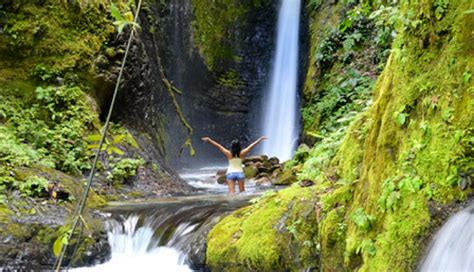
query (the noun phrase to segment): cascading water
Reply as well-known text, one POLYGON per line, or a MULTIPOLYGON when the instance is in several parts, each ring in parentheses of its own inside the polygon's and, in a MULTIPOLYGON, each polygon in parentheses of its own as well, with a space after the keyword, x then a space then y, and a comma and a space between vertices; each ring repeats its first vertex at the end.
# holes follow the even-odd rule
POLYGON ((276 51, 273 60, 273 65, 270 85, 264 98, 262 133, 270 138, 262 144, 262 153, 273 156, 277 156, 281 160, 285 160, 290 159, 296 146, 299 126, 297 92, 298 64, 300 7, 301 5, 300 0, 282 0, 279 12, 278 19, 276 51))
POLYGON ((423 262, 420 271, 428 271, 432 272, 437 271, 474 271, 474 205, 470 205, 472 206, 463 210, 452 217, 448 221, 437 234, 431 245, 427 256, 423 262))
POLYGON ((148 202, 126 203, 114 206, 106 210, 110 214, 110 218, 107 222, 108 234, 108 241, 111 251, 111 257, 107 262, 91 267, 85 267, 74 269, 80 271, 188 271, 204 269, 205 250, 207 233, 218 221, 222 215, 246 205, 250 199, 258 195, 259 189, 252 185, 248 193, 228 197, 225 185, 215 184, 215 168, 208 168, 199 170, 188 170, 181 175, 189 184, 194 185, 201 189, 197 195, 159 199, 148 202))
POLYGON ((123 224, 116 221, 109 221, 109 227, 108 238, 111 249, 111 258, 108 262, 92 267, 87 267, 74 269, 78 271, 155 271, 159 270, 166 271, 191 271, 185 262, 183 253, 169 246, 158 246, 158 240, 154 238, 154 230, 150 224, 138 227, 139 216, 135 215, 130 215, 123 224))

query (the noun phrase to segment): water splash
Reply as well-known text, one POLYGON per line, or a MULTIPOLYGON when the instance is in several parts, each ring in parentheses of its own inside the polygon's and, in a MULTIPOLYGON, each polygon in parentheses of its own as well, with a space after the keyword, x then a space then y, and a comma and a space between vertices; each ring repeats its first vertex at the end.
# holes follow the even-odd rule
MULTIPOLYGON (((158 240, 153 238, 154 232, 152 228, 149 224, 138 227, 139 216, 130 216, 127 220, 121 223, 114 221, 108 221, 109 227, 108 240, 111 247, 111 258, 108 262, 92 267, 86 267, 74 269, 76 271, 178 271, 191 271, 187 264, 185 264, 185 256, 178 250, 169 246, 158 246, 158 240)), ((180 225, 181 229, 177 235, 181 235, 187 229, 180 225)))
POLYGON ((263 134, 270 137, 262 146, 262 153, 272 156, 276 156, 283 161, 291 158, 297 143, 299 126, 297 90, 299 26, 300 10, 301 5, 300 0, 282 0, 278 16, 277 37, 276 51, 273 60, 272 76, 269 88, 265 98, 263 112, 263 134))
POLYGON ((434 240, 431 245, 427 256, 423 262, 420 271, 428 271, 432 272, 437 271, 474 271, 474 204, 470 207, 465 209, 451 217, 448 221, 436 235, 434 240))

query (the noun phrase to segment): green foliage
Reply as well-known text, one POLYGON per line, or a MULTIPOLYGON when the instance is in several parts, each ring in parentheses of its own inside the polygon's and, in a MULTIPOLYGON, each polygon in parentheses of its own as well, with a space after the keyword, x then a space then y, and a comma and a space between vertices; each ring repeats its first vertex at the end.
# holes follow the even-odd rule
POLYGON ((142 159, 134 159, 126 158, 120 160, 116 163, 112 163, 110 164, 111 168, 111 170, 108 175, 107 178, 113 181, 118 181, 125 180, 136 175, 139 167, 144 165, 145 161, 142 159))
MULTIPOLYGON (((39 163, 48 164, 48 162, 44 160, 39 152, 35 150, 30 146, 23 143, 16 137, 14 132, 4 125, 0 125, 0 161, 3 165, 12 166, 10 165, 23 166, 28 166, 34 163, 39 163)), ((0 106, 0 114, 1 112, 1 104, 0 106)))
POLYGON ((52 79, 53 79, 60 75, 60 72, 57 70, 53 68, 48 67, 43 64, 39 64, 35 66, 31 74, 33 75, 31 76, 41 79, 41 81, 48 82, 52 79))
POLYGON ((68 245, 69 245, 69 241, 68 239, 72 231, 69 227, 68 229, 66 226, 61 229, 63 231, 62 232, 54 242, 53 245, 53 252, 54 256, 58 257, 59 256, 61 251, 62 251, 63 246, 68 245))
POLYGON ((362 232, 366 232, 369 231, 375 219, 375 216, 365 213, 363 208, 357 208, 351 215, 351 219, 362 232))
POLYGON ((118 33, 121 33, 126 26, 130 26, 133 30, 138 29, 140 26, 135 22, 134 21, 134 16, 132 12, 130 11, 125 12, 122 16, 122 14, 119 9, 115 4, 111 3, 110 10, 110 12, 112 16, 115 20, 113 23, 117 28, 118 33))
MULTIPOLYGON (((14 134, 18 142, 27 143, 35 152, 27 151, 32 161, 42 160, 45 164, 67 172, 76 173, 89 167, 89 153, 83 138, 87 132, 87 128, 92 126, 92 123, 96 117, 92 112, 80 88, 64 86, 57 87, 50 86, 46 87, 37 87, 35 91, 36 97, 30 101, 20 100, 6 91, 2 91, 5 95, 0 94, 4 103, 0 110, 6 120, 5 125, 14 134)), ((29 164, 26 162, 18 164, 29 164)))
POLYGON ((375 256, 376 252, 376 248, 374 242, 370 239, 366 239, 361 242, 361 244, 357 247, 356 252, 357 253, 366 253, 370 256, 375 256))
MULTIPOLYGON (((34 1, 24 1, 20 3, 9 3, 3 5, 5 22, 4 29, 8 53, 21 63, 21 68, 28 72, 34 70, 43 81, 50 80, 52 75, 70 71, 70 69, 83 68, 93 63, 97 53, 110 34, 114 31, 108 19, 103 12, 106 1, 70 1, 61 4, 50 0, 40 2, 34 1), (37 67, 40 62, 43 67, 37 67)), ((17 79, 22 77, 21 73, 16 75, 17 79)))
POLYGON ((406 110, 406 106, 404 105, 401 107, 400 107, 399 111, 395 112, 395 119, 397 123, 401 126, 405 125, 406 122, 409 115, 408 113, 404 112, 406 110))
POLYGON ((312 97, 312 101, 302 109, 303 126, 306 131, 313 129, 317 124, 318 134, 322 137, 342 127, 346 127, 357 113, 366 108, 370 103, 370 96, 374 81, 368 77, 363 76, 355 70, 348 68, 340 75, 331 74, 327 76, 332 82, 327 85, 320 93, 312 97))
POLYGON ((309 158, 305 161, 301 170, 297 175, 299 180, 307 179, 311 180, 315 180, 324 181, 325 179, 324 175, 323 175, 329 166, 337 151, 345 133, 345 128, 340 128, 340 129, 330 134, 326 137, 318 144, 309 151, 309 158))
POLYGON ((42 177, 35 176, 31 176, 22 182, 20 182, 18 187, 20 192, 25 195, 27 196, 34 197, 39 197, 48 196, 47 192, 48 180, 42 177))
MULTIPOLYGON (((119 127, 112 124, 111 131, 104 140, 104 142, 102 146, 101 151, 106 151, 110 155, 115 154, 120 155, 124 155, 124 152, 118 147, 128 145, 134 148, 138 148, 138 144, 128 130, 119 127)), ((96 150, 98 149, 101 137, 101 134, 89 134, 87 137, 88 144, 88 148, 92 150, 96 150)))
POLYGON ((309 10, 315 11, 319 8, 321 4, 321 0, 309 0, 307 6, 309 10))
POLYGON ((437 20, 441 20, 444 15, 445 14, 448 7, 449 0, 435 0, 433 6, 435 10, 435 17, 437 20))
POLYGON ((231 89, 240 89, 244 87, 244 82, 239 74, 234 70, 229 70, 231 71, 228 71, 217 79, 217 83, 221 86, 231 89))

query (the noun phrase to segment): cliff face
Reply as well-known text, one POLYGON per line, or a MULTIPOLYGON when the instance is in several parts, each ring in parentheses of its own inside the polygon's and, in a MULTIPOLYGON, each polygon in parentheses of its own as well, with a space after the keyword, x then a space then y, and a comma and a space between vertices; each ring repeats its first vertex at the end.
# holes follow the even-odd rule
POLYGON ((118 117, 133 126, 140 126, 151 134, 169 164, 179 167, 217 162, 219 158, 215 150, 201 143, 200 138, 204 136, 210 136, 227 145, 233 138, 240 138, 244 143, 250 140, 252 133, 249 128, 250 111, 255 105, 251 103, 259 96, 268 75, 272 48, 275 16, 275 6, 268 1, 250 1, 240 4, 229 2, 220 6, 205 0, 201 1, 191 1, 147 2, 140 19, 142 26, 138 44, 133 48, 132 61, 128 69, 129 75, 125 84, 125 91, 121 96, 118 117), (190 132, 185 123, 192 127, 192 142, 198 157, 194 158, 190 156, 191 142, 186 140, 190 132), (174 91, 171 94, 163 82, 167 80, 182 93, 174 91), (182 116, 175 113, 181 110, 182 116))
POLYGON ((315 184, 310 198, 305 195, 307 189, 297 185, 261 199, 253 206, 236 212, 223 220, 209 235, 207 258, 211 267, 219 268, 224 265, 221 260, 229 254, 233 256, 232 266, 242 268, 263 270, 319 267, 323 270, 402 271, 414 269, 423 253, 424 243, 453 207, 465 205, 473 196, 471 179, 473 169, 472 138, 474 91, 472 72, 474 68, 472 27, 474 22, 469 1, 429 1, 405 2, 384 6, 373 3, 326 3, 310 2, 308 8, 313 9, 310 21, 311 39, 310 61, 305 86, 305 103, 302 110, 305 142, 314 146, 310 149, 300 147, 293 160, 285 165, 297 172, 299 180, 312 180, 315 184), (280 244, 289 244, 289 251, 272 254, 272 250, 249 251, 251 244, 280 244), (284 261, 296 252, 302 263, 291 265, 284 261), (218 231, 227 226, 231 233, 218 231), (306 227, 303 222, 314 222, 306 227), (245 228, 250 223, 253 229, 245 228))

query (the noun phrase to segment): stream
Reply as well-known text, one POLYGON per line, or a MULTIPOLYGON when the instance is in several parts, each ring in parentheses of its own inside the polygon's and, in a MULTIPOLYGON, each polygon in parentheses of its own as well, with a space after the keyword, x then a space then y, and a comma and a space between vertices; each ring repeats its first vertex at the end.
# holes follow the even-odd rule
POLYGON ((231 196, 227 195, 227 186, 218 184, 215 175, 217 167, 197 169, 188 169, 181 172, 181 177, 198 190, 194 195, 164 198, 140 202, 112 203, 105 211, 109 218, 105 225, 108 231, 108 242, 111 248, 111 258, 107 262, 91 267, 83 267, 74 270, 76 271, 201 271, 206 270, 204 266, 207 234, 222 216, 241 207, 248 205, 249 200, 261 194, 267 187, 256 186, 252 180, 246 182, 246 192, 231 196))

